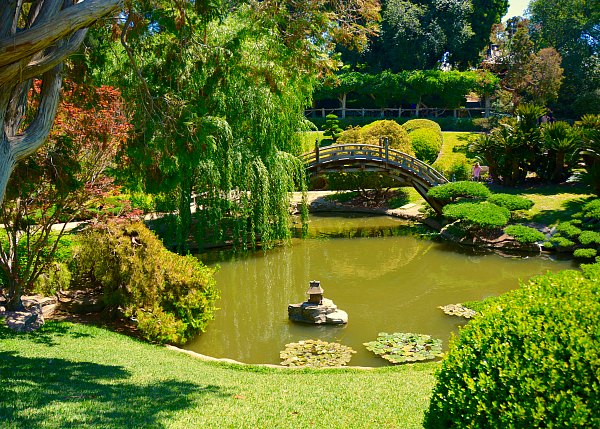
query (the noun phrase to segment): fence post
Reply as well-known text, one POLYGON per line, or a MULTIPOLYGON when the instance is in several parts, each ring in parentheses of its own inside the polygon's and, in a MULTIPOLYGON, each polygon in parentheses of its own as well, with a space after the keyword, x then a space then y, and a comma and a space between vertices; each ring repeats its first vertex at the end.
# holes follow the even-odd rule
POLYGON ((389 152, 389 141, 388 137, 386 137, 384 138, 385 150, 385 165, 386 169, 388 168, 389 152))

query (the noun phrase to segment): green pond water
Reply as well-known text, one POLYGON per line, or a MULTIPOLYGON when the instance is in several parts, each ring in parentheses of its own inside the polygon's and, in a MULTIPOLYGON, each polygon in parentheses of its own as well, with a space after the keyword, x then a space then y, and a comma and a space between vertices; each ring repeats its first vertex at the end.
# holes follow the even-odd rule
POLYGON ((310 220, 310 239, 293 239, 291 246, 236 256, 221 251, 200 256, 209 265, 221 265, 216 277, 221 294, 215 318, 205 332, 186 345, 187 349, 215 357, 225 357, 248 363, 279 363, 279 353, 287 343, 313 338, 343 343, 357 351, 348 365, 382 366, 388 363, 364 348, 363 343, 374 340, 380 332, 411 332, 430 335, 442 339, 446 349, 450 336, 466 323, 464 319, 445 315, 437 306, 494 296, 518 287, 519 282, 537 274, 576 267, 571 261, 561 261, 542 256, 530 257, 503 257, 491 252, 484 252, 407 236, 405 221, 387 217, 345 216, 312 216, 310 220), (349 324, 342 326, 316 326, 293 323, 287 319, 287 305, 304 301, 310 280, 320 280, 326 296, 349 315, 349 324))

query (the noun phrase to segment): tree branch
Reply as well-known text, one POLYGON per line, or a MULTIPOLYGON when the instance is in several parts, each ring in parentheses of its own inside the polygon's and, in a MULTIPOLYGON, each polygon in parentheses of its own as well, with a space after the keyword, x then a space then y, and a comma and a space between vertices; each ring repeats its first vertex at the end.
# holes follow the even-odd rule
POLYGON ((19 61, 23 58, 36 53, 52 45, 62 38, 71 34, 75 31, 89 26, 98 19, 114 10, 120 5, 122 0, 84 0, 84 1, 62 10, 49 22, 45 22, 11 36, 0 39, 0 67, 19 61))
POLYGON ((53 124, 59 100, 59 96, 62 80, 61 74, 62 68, 62 63, 51 70, 45 73, 42 78, 43 82, 40 104, 36 116, 23 133, 12 138, 8 139, 16 162, 35 152, 45 141, 50 131, 53 124))

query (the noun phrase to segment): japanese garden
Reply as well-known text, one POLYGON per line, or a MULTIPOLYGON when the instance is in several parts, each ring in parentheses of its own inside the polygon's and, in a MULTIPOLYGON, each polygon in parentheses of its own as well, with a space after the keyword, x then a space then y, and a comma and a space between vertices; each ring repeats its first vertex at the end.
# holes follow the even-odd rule
POLYGON ((600 428, 600 3, 580 0, 4 0, 0 8, 0 426, 10 428, 426 428, 600 428))

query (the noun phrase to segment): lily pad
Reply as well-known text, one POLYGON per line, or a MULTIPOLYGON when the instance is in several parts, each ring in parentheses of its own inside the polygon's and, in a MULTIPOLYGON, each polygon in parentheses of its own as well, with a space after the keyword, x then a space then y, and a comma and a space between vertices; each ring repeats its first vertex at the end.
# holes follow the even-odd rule
POLYGON ((428 335, 424 335, 409 333, 395 333, 391 334, 385 333, 379 333, 377 340, 370 342, 364 344, 367 349, 393 363, 402 363, 420 361, 434 359, 443 355, 442 350, 442 340, 432 338, 428 335))
POLYGON ((319 340, 313 340, 309 339, 294 343, 286 344, 286 349, 280 352, 281 364, 285 366, 296 367, 304 366, 311 367, 326 367, 345 366, 350 360, 353 354, 357 352, 351 348, 338 343, 332 343, 319 340))
POLYGON ((453 316, 463 317, 467 319, 473 318, 477 313, 476 311, 466 307, 459 303, 460 304, 451 304, 443 306, 438 306, 445 314, 453 316))

